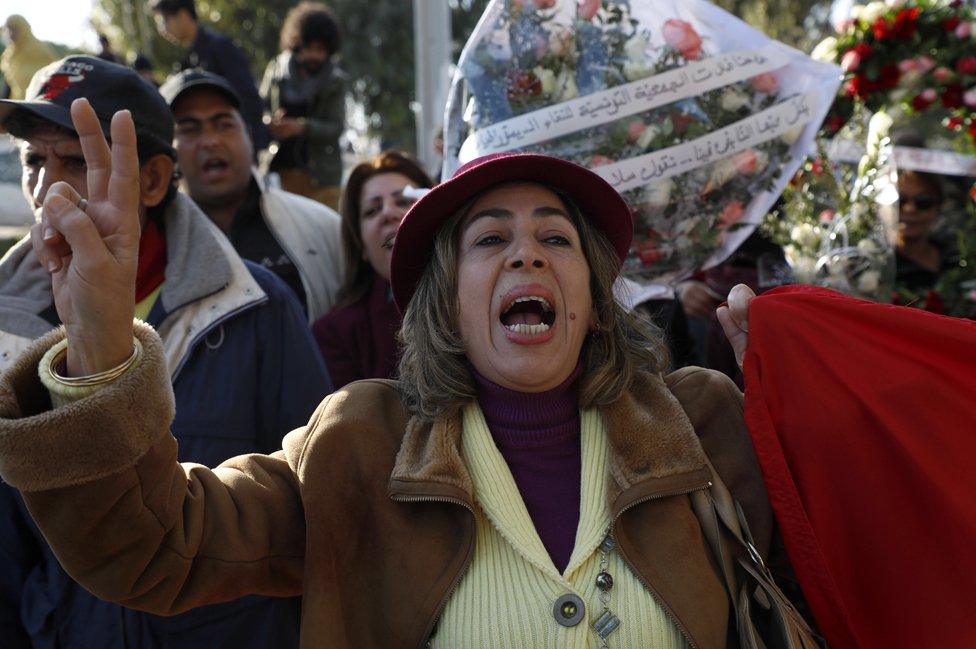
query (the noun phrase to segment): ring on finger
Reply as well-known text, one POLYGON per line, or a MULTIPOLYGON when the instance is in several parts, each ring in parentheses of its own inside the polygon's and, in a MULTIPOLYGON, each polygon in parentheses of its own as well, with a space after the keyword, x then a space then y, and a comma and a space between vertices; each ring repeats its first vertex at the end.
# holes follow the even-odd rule
POLYGON ((88 204, 88 200, 84 198, 80 198, 78 203, 77 205, 78 209, 82 211, 83 212, 87 212, 86 211, 88 204))

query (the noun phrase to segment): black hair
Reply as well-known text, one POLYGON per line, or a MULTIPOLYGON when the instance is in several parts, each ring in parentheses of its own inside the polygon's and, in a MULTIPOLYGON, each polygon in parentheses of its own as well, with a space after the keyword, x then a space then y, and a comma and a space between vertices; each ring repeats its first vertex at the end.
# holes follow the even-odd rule
POLYGON ((132 63, 132 67, 137 71, 148 70, 152 70, 153 66, 151 61, 145 54, 139 53, 135 57, 132 63))
POLYGON ((280 46, 283 51, 295 51, 312 42, 321 42, 328 51, 330 58, 339 52, 341 45, 341 31, 338 23, 332 11, 322 2, 303 1, 289 11, 282 26, 280 36, 280 46))
POLYGON ((177 14, 180 10, 185 9, 194 21, 198 20, 195 4, 195 0, 150 0, 149 6, 152 11, 163 14, 165 16, 173 15, 177 14))

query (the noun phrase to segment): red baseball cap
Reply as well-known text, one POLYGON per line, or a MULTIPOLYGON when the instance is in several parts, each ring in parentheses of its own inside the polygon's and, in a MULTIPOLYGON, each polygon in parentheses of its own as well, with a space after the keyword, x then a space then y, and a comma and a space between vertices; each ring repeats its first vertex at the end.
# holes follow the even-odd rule
POLYGON ((499 153, 479 157, 460 167, 451 178, 432 189, 412 206, 399 225, 392 253, 391 268, 391 281, 394 299, 400 313, 404 312, 431 257, 435 236, 441 225, 468 201, 479 193, 495 185, 510 182, 537 182, 558 190, 571 198, 581 212, 610 242, 622 264, 629 251, 633 234, 633 219, 631 209, 616 190, 602 178, 586 168, 565 160, 545 155, 524 153, 499 153))

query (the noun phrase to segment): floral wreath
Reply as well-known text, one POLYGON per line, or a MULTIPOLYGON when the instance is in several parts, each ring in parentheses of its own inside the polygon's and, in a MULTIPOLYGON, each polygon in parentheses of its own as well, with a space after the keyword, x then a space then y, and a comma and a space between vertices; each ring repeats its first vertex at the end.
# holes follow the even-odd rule
POLYGON ((912 114, 922 113, 933 107, 942 107, 950 113, 943 124, 954 131, 968 130, 969 146, 976 148, 976 14, 971 6, 958 0, 947 4, 936 0, 891 0, 852 7, 851 18, 840 25, 839 34, 822 42, 814 52, 814 57, 826 59, 839 64, 844 72, 844 80, 839 97, 825 123, 826 131, 831 135, 840 130, 853 114, 855 105, 860 104, 872 113, 900 105, 912 114))
MULTIPOLYGON (((941 124, 955 135, 965 153, 976 154, 976 11, 968 4, 958 0, 946 3, 938 0, 888 0, 853 6, 850 18, 838 27, 838 36, 826 38, 814 51, 813 57, 838 63, 845 74, 841 90, 825 122, 821 135, 828 137, 836 135, 854 116, 899 107, 908 115, 919 115, 937 107, 947 113, 941 124)), ((976 318, 976 191, 971 191, 968 218, 958 234, 959 263, 942 275, 936 287, 924 294, 917 294, 897 286, 894 301, 949 315, 976 318)))

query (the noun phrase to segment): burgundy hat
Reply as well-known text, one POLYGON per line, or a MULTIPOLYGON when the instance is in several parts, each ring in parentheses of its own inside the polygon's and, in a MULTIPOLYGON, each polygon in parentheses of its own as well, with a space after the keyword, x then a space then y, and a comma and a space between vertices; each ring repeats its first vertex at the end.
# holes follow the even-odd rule
POLYGON ((522 153, 498 153, 477 158, 460 167, 451 178, 432 189, 412 206, 400 223, 393 248, 391 264, 391 281, 394 299, 400 313, 404 312, 431 257, 435 235, 442 224, 475 195, 491 186, 508 182, 537 182, 556 189, 570 197, 586 218, 609 239, 622 265, 628 253, 633 235, 633 223, 631 209, 616 190, 602 178, 588 169, 568 161, 546 155, 522 153))

